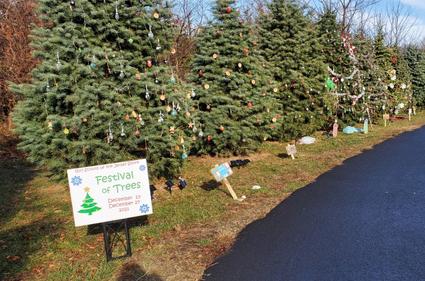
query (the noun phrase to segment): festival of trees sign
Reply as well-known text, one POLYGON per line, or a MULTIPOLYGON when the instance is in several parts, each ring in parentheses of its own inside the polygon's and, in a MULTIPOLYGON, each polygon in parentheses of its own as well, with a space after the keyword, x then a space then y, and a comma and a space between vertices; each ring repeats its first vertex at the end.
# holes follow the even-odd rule
POLYGON ((134 217, 148 215, 153 213, 147 166, 146 160, 137 160, 125 162, 73 169, 67 170, 72 203, 75 226, 81 226, 124 219, 134 217))

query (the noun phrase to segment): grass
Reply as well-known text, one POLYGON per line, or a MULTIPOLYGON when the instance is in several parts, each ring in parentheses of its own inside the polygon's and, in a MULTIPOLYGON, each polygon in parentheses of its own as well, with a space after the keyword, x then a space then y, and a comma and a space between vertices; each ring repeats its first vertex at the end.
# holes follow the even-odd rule
POLYGON ((425 124, 425 114, 421 113, 410 123, 406 120, 397 122, 386 128, 375 125, 367 135, 360 134, 347 136, 342 134, 336 139, 317 134, 318 143, 310 146, 299 146, 296 161, 285 157, 285 143, 265 143, 259 152, 247 157, 252 161, 248 166, 234 170, 234 175, 229 179, 237 194, 248 196, 244 202, 234 202, 225 189, 213 181, 209 173, 210 167, 232 158, 192 157, 182 173, 190 185, 182 191, 175 189, 171 195, 165 190, 163 182, 156 182, 154 214, 145 220, 136 220, 131 230, 133 258, 106 263, 104 258, 102 234, 92 228, 74 228, 68 188, 50 181, 43 171, 37 170, 23 160, 13 147, 14 139, 0 136, 0 217, 0 280, 199 280, 205 268, 219 255, 225 252, 232 244, 238 233, 248 224, 263 217, 273 208, 293 192, 315 180, 319 175, 340 164, 346 159, 372 147, 376 144, 402 132, 416 128, 425 124), (252 185, 261 185, 261 190, 251 190, 252 185))

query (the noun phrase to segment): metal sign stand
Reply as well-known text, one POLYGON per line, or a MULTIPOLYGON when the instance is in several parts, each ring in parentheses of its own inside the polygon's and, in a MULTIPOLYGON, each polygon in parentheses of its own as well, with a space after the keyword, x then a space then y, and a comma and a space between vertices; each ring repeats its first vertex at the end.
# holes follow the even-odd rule
POLYGON ((131 247, 130 235, 127 220, 122 220, 120 221, 116 221, 112 222, 102 223, 103 229, 104 243, 106 259, 108 262, 113 260, 122 258, 131 257, 132 254, 131 247), (122 244, 126 254, 117 257, 113 257, 113 250, 118 244, 122 244), (124 233, 121 231, 124 230, 124 233))

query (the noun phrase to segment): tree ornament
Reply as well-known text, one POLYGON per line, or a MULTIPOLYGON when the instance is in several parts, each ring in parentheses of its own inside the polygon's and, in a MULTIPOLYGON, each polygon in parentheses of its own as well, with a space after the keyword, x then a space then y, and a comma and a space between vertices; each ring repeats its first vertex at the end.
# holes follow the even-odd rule
POLYGON ((138 137, 140 136, 140 132, 139 129, 136 129, 136 131, 134 133, 135 136, 138 137))
POLYGON ((204 89, 207 90, 210 88, 209 84, 204 84, 204 89))
POLYGON ((226 8, 226 13, 229 14, 232 12, 232 8, 229 6, 227 7, 226 8))
POLYGON ((133 38, 129 38, 128 41, 131 45, 134 41, 133 38))
POLYGON ((247 48, 243 48, 243 52, 245 56, 248 56, 249 54, 249 49, 247 48))
POLYGON ((150 93, 148 89, 147 85, 145 85, 145 99, 148 100, 150 99, 150 93))
POLYGON ((230 75, 231 77, 231 73, 228 69, 226 72, 225 70, 225 75, 229 77, 230 75))
POLYGON ((171 53, 172 55, 176 54, 176 49, 174 48, 171 49, 171 53))
POLYGON ((137 119, 138 115, 137 115, 136 111, 133 110, 131 114, 132 117, 137 119))
POLYGON ((135 79, 139 81, 140 81, 142 77, 141 78, 141 73, 137 72, 135 75, 135 79))
POLYGON ((186 111, 185 114, 186 117, 190 117, 191 115, 192 114, 188 111, 186 111))
POLYGON ((126 121, 129 121, 130 119, 130 117, 127 113, 124 117, 125 122, 126 121))
POLYGON ((107 138, 107 142, 108 144, 112 142, 114 138, 113 135, 111 128, 111 122, 109 122, 108 129, 107 138))
POLYGON ((116 2, 115 7, 115 19, 117 20, 121 19, 120 18, 118 10, 118 2, 116 2))
POLYGON ((51 131, 53 128, 53 122, 52 121, 48 121, 48 127, 51 131))
POLYGON ((92 57, 92 59, 90 64, 90 68, 94 70, 95 69, 97 68, 96 60, 97 60, 94 54, 92 57))
POLYGON ((64 130, 63 131, 65 135, 69 135, 70 132, 68 128, 64 128, 64 130))
POLYGON ((333 80, 328 77, 326 81, 326 88, 331 91, 335 89, 336 87, 336 86, 333 80))
POLYGON ((191 96, 193 99, 196 95, 195 91, 192 87, 191 96))
POLYGON ((152 31, 151 25, 149 25, 149 29, 148 36, 149 39, 153 39, 154 37, 154 35, 152 31))
POLYGON ((174 108, 171 112, 172 117, 173 116, 177 116, 177 112, 174 108))
POLYGON ((276 93, 278 92, 278 88, 276 86, 274 89, 273 87, 273 92, 276 93))
POLYGON ((249 101, 247 107, 248 105, 249 110, 250 109, 254 106, 253 105, 252 101, 249 101))
POLYGON ((212 59, 217 59, 218 58, 218 54, 216 53, 214 53, 212 57, 214 58, 212 59))
POLYGON ((71 7, 75 7, 76 3, 75 0, 70 0, 70 3, 71 7))
POLYGON ((160 123, 164 122, 164 113, 163 115, 162 111, 160 111, 159 116, 158 123, 160 123))
POLYGON ((201 139, 204 135, 203 131, 201 130, 198 135, 201 139))
POLYGON ((173 125, 172 128, 171 126, 169 130, 170 134, 174 134, 175 132, 175 128, 173 125))
POLYGON ((166 108, 167 113, 168 112, 171 112, 172 108, 168 105, 166 108))
POLYGON ((58 53, 57 51, 56 55, 57 59, 56 68, 58 71, 61 69, 62 65, 60 61, 59 51, 58 53))
POLYGON ((146 63, 146 65, 149 69, 150 68, 153 66, 152 61, 151 59, 148 59, 146 63))
POLYGON ((275 117, 273 117, 272 120, 273 123, 276 123, 277 122, 277 118, 275 117))
POLYGON ((252 85, 256 85, 256 80, 252 79, 251 82, 252 85))
POLYGON ((163 101, 165 101, 166 97, 165 94, 161 94, 160 96, 160 100, 163 101))
POLYGON ((208 142, 211 142, 212 141, 212 137, 213 136, 209 135, 207 137, 208 142))
POLYGON ((239 62, 238 65, 239 68, 242 68, 243 64, 242 66, 242 63, 239 62))
POLYGON ((153 16, 155 19, 159 19, 160 16, 158 12, 154 12, 153 15, 153 16))
POLYGON ((159 51, 163 48, 161 47, 159 39, 158 38, 157 43, 156 50, 159 51))
POLYGON ((219 129, 220 129, 221 132, 224 132, 225 129, 224 126, 221 125, 219 129))
POLYGON ((201 68, 198 72, 198 76, 201 78, 204 77, 204 72, 201 68))
POLYGON ((173 73, 170 79, 170 83, 173 84, 177 83, 176 82, 176 79, 173 73))

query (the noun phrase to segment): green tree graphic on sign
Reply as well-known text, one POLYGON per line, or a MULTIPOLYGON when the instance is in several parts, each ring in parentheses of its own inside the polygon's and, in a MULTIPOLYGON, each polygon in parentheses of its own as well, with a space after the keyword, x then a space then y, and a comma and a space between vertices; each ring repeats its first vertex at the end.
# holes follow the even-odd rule
POLYGON ((80 206, 84 209, 82 209, 78 212, 81 213, 91 215, 95 212, 101 210, 101 208, 97 206, 96 207, 97 203, 93 201, 95 200, 89 195, 88 191, 82 205, 80 206))

